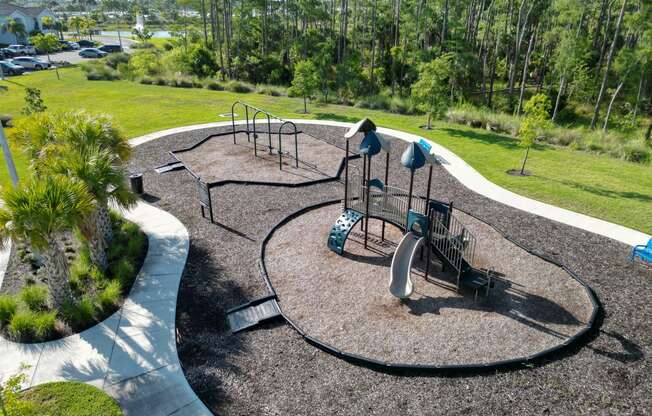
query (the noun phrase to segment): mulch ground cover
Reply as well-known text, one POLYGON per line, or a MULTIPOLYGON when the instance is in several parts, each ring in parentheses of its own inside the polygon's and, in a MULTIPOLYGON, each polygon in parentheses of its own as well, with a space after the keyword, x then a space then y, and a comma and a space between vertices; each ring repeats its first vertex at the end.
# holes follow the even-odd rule
MULTIPOLYGON (((217 414, 238 415, 470 414, 647 414, 652 408, 652 390, 649 355, 652 351, 651 269, 627 261, 628 247, 620 243, 499 204, 468 190, 440 166, 434 171, 432 197, 446 201, 453 200, 457 208, 468 211, 496 227, 516 241, 568 265, 595 290, 604 310, 599 327, 582 345, 531 366, 492 373, 454 374, 384 373, 348 363, 310 345, 285 323, 271 323, 251 331, 231 335, 226 322, 225 310, 268 293, 257 266, 261 241, 273 225, 299 208, 342 196, 341 184, 333 183, 291 189, 268 186, 227 185, 213 189, 217 224, 201 218, 194 181, 187 172, 178 171, 157 175, 152 168, 170 160, 167 151, 197 142, 218 128, 160 138, 136 148, 131 169, 144 172, 147 200, 172 213, 187 226, 191 237, 190 253, 180 288, 177 316, 179 354, 188 380, 201 399, 217 414)), ((407 188, 409 173, 398 164, 404 144, 395 139, 390 184, 407 188)), ((341 144, 344 129, 305 125, 299 128, 341 144)), ((416 173, 415 192, 425 193, 426 171, 416 173)), ((374 158, 372 175, 382 176, 384 158, 374 158)))
POLYGON ((283 311, 305 333, 344 352, 383 362, 432 366, 485 364, 529 356, 561 344, 587 326, 594 308, 584 287, 561 268, 529 253, 505 239, 488 225, 464 214, 455 215, 478 240, 478 266, 504 272, 489 295, 476 297, 471 293, 459 293, 443 286, 451 281, 439 276, 434 267, 430 270, 431 283, 425 281, 422 267, 413 270, 414 293, 403 302, 389 294, 389 279, 392 256, 402 235, 400 230, 392 225, 387 228, 386 241, 381 240, 381 221, 370 220, 368 250, 364 246, 364 235, 357 226, 346 243, 343 257, 331 251, 324 245, 333 222, 341 213, 340 203, 305 212, 276 230, 265 249, 266 269, 283 311))

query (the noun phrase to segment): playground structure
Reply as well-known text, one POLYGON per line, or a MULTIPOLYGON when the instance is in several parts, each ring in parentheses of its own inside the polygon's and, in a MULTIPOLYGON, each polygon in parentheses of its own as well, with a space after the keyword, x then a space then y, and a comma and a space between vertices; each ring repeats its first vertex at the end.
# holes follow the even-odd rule
POLYGON ((411 270, 417 256, 423 260, 423 250, 426 250, 425 279, 429 279, 432 252, 440 262, 442 269, 452 269, 456 277, 455 287, 458 293, 463 286, 475 290, 476 295, 482 289, 487 296, 492 285, 492 271, 473 268, 476 245, 476 239, 453 214, 452 205, 430 199, 433 165, 437 163, 430 151, 430 147, 425 141, 409 143, 401 158, 402 165, 410 170, 409 190, 388 186, 390 145, 376 130, 375 124, 370 119, 363 119, 345 134, 347 150, 351 138, 360 133, 364 135, 359 147, 359 152, 363 157, 362 175, 356 167, 350 167, 347 158, 345 169, 343 211, 331 229, 327 244, 332 251, 342 255, 346 241, 353 228, 359 221, 364 232, 364 245, 367 249, 369 219, 382 220, 381 239, 384 239, 386 221, 402 229, 405 233, 394 254, 390 271, 390 292, 398 298, 408 298, 412 292, 411 270), (425 198, 415 195, 413 191, 415 171, 429 165, 428 184, 425 198), (382 151, 386 152, 384 181, 371 177, 371 158, 382 151))
MULTIPOLYGON (((409 142, 401 155, 395 149, 404 142, 383 137, 370 119, 362 120, 344 134, 338 127, 327 129, 298 125, 243 103, 233 103, 230 126, 195 138, 192 146, 170 152, 175 162, 164 166, 164 171, 186 169, 195 181, 203 216, 219 219, 212 211, 223 206, 233 214, 234 205, 249 203, 237 196, 226 205, 215 204, 214 188, 225 184, 307 188, 280 194, 288 198, 305 195, 313 205, 295 205, 299 209, 274 225, 262 242, 258 266, 268 289, 264 295, 235 307, 245 299, 238 299, 226 313, 226 321, 233 334, 281 317, 312 344, 341 358, 388 368, 436 368, 483 367, 517 360, 524 361, 557 347, 588 319, 583 287, 571 279, 573 296, 566 296, 568 276, 559 266, 542 261, 466 212, 429 196, 437 161, 426 141, 409 142), (563 319, 550 320, 549 311, 565 316, 554 301, 578 316, 577 322, 569 318, 574 331, 566 331, 563 319), (427 190, 418 193, 421 181, 415 181, 416 171, 428 167, 427 190), (479 352, 474 346, 486 341, 492 347, 479 352), (236 108, 243 111, 245 118, 236 125, 236 108), (320 185, 330 181, 343 184, 343 199, 337 185, 320 185), (465 296, 467 288, 475 289, 475 296, 465 296), (455 334, 455 342, 449 342, 447 334, 455 334), (479 294, 485 295, 483 302, 476 302, 479 294), (533 338, 540 344, 527 344, 533 338)), ((249 240, 236 222, 216 223, 220 230, 249 240)))

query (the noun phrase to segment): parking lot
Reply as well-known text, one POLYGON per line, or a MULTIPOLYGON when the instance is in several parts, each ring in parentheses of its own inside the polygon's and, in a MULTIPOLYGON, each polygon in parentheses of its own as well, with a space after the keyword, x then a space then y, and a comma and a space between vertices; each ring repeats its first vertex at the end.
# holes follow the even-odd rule
MULTIPOLYGON (((72 50, 68 51, 63 51, 51 54, 49 59, 53 62, 67 62, 71 64, 78 64, 78 63, 94 59, 95 58, 82 58, 79 54, 79 50, 72 50)), ((93 39, 104 44, 118 44, 119 42, 117 37, 98 37, 93 39)), ((133 53, 135 50, 129 47, 135 42, 131 39, 123 38, 122 41, 123 48, 126 53, 133 53)), ((47 55, 36 55, 37 58, 45 62, 48 61, 47 55)), ((24 73, 30 73, 32 70, 27 69, 24 73)))

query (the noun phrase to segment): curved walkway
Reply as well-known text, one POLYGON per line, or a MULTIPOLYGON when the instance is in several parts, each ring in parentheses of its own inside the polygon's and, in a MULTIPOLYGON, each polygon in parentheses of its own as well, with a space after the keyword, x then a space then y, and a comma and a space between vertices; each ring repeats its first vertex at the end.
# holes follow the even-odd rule
MULTIPOLYGON (((630 246, 646 243, 652 236, 633 229, 538 201, 512 192, 488 180, 456 154, 444 147, 430 140, 434 152, 445 169, 466 187, 475 192, 486 197, 509 206, 558 222, 578 228, 616 240, 630 246)), ((231 126, 231 121, 193 125, 159 131, 136 138, 131 141, 134 146, 168 135, 200 129, 218 127, 231 126)), ((379 132, 410 142, 419 140, 421 136, 388 128, 378 127, 379 132)), ((301 124, 328 125, 349 128, 353 123, 324 120, 290 119, 289 121, 301 124)), ((245 120, 238 120, 236 124, 245 124, 245 120)))
MULTIPOLYGON (((189 236, 185 226, 172 215, 148 204, 140 202, 133 210, 125 213, 126 218, 138 224, 148 236, 149 246, 147 255, 130 293, 121 309, 99 324, 80 333, 59 340, 33 344, 22 344, 0 339, 0 378, 4 379, 19 372, 21 364, 28 364, 29 386, 53 381, 74 380, 89 383, 102 389, 117 400, 126 415, 212 415, 197 397, 186 380, 180 365, 176 348, 175 327, 177 294, 189 247, 189 236)), ((6 257, 8 250, 4 250, 0 257, 6 257)), ((7 268, 5 263, 1 275, 7 268)))

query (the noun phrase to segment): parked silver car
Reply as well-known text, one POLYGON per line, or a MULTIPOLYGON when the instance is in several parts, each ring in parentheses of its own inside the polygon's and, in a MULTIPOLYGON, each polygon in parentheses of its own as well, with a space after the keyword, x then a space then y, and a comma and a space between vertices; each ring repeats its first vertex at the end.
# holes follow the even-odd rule
POLYGON ((14 64, 22 67, 27 69, 38 70, 46 69, 50 67, 49 63, 33 57, 25 56, 14 58, 10 61, 14 64))

